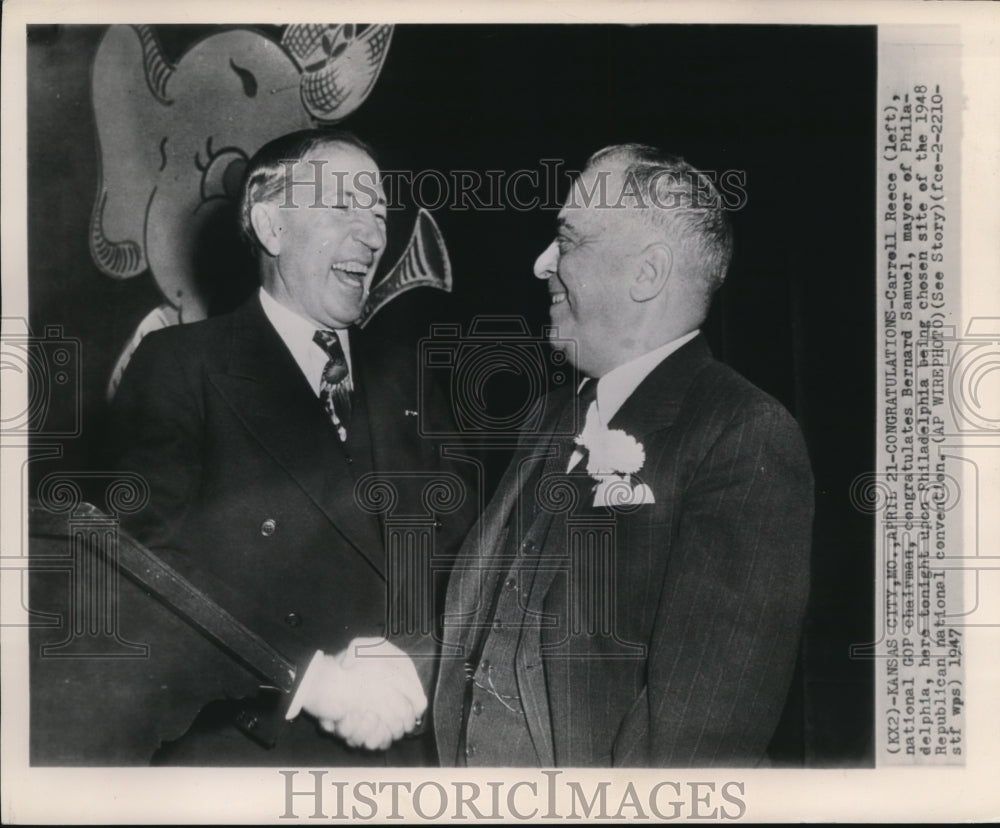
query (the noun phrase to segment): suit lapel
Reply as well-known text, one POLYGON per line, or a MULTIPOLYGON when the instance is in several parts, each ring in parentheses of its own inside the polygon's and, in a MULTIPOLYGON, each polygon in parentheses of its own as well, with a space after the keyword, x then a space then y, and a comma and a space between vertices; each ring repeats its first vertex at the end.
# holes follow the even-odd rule
POLYGON ((385 574, 384 552, 377 520, 357 507, 354 498, 354 478, 346 454, 316 397, 291 354, 264 314, 258 299, 254 299, 235 314, 227 371, 209 378, 256 440, 289 474, 350 544, 354 546, 384 578, 385 574))
MULTIPOLYGON (((527 724, 536 752, 543 768, 555 765, 555 758, 548 691, 540 653, 541 629, 524 630, 515 657, 515 672, 527 724)), ((552 559, 566 552, 558 542, 555 549, 548 541, 556 510, 543 508, 536 502, 534 492, 524 492, 522 502, 532 501, 531 522, 529 533, 537 545, 536 555, 540 556, 542 566, 535 570, 526 600, 528 611, 536 615, 526 616, 530 623, 538 623, 544 598, 556 574, 552 559)), ((554 426, 550 426, 551 437, 547 447, 547 458, 535 462, 542 463, 538 480, 540 493, 546 484, 554 479, 561 485, 565 484, 565 473, 574 445, 568 434, 574 425, 574 397, 571 392, 553 399, 553 407, 559 417, 554 426)), ((560 525, 566 519, 563 515, 555 524, 560 525)), ((534 475, 530 474, 525 479, 532 480, 534 475)), ((546 495, 540 494, 537 499, 542 500, 546 495)), ((524 511, 528 515, 527 504, 524 511)))
POLYGON ((452 580, 448 592, 445 615, 446 645, 457 645, 465 656, 471 654, 479 626, 489 621, 485 617, 490 605, 490 597, 501 574, 491 563, 502 550, 509 532, 520 531, 514 512, 526 481, 531 480, 537 467, 546 462, 546 453, 550 448, 546 446, 519 451, 514 462, 508 466, 489 505, 468 535, 454 564, 452 580))
POLYGON ((355 404, 352 419, 364 416, 364 423, 357 423, 357 443, 352 436, 347 442, 353 454, 364 455, 367 464, 358 471, 374 471, 388 474, 418 471, 432 473, 438 466, 434 449, 421 437, 418 419, 411 415, 419 409, 416 376, 418 356, 414 350, 412 363, 398 359, 399 349, 384 348, 367 333, 352 327, 350 333, 352 368, 355 380, 355 404))
POLYGON ((539 431, 549 437, 526 448, 519 448, 500 481, 492 499, 464 542, 455 563, 446 601, 445 618, 445 647, 459 646, 464 654, 470 654, 479 625, 489 620, 483 618, 489 609, 489 600, 500 572, 484 564, 502 551, 508 531, 521 532, 528 527, 519 522, 531 519, 533 511, 535 520, 551 519, 551 514, 541 510, 528 510, 535 494, 522 490, 541 473, 542 478, 566 462, 566 451, 555 437, 557 419, 569 397, 553 394, 550 416, 539 431), (520 502, 521 515, 513 514, 520 502))
POLYGON ((350 329, 349 336, 354 389, 352 393, 352 412, 347 445, 349 453, 353 460, 351 468, 357 481, 365 474, 385 466, 375 463, 376 447, 378 443, 376 436, 384 435, 387 430, 383 422, 386 406, 380 403, 378 395, 380 383, 367 372, 368 360, 358 330, 350 329))
MULTIPOLYGON (((351 435, 347 443, 355 460, 353 466, 358 481, 366 471, 382 477, 397 491, 398 498, 390 514, 378 513, 378 527, 388 549, 387 519, 400 514, 427 516, 420 494, 423 486, 441 465, 431 445, 422 439, 416 418, 407 413, 418 411, 419 405, 416 398, 418 353, 414 349, 412 364, 398 358, 398 350, 383 348, 361 329, 350 328, 352 370, 356 382, 351 435)), ((401 607, 406 593, 419 594, 419 586, 402 576, 391 578, 392 607, 401 607)))
MULTIPOLYGON (((566 470, 573 451, 573 443, 571 439, 554 438, 552 442, 551 455, 545 462, 539 481, 543 484, 555 477, 563 486, 567 480, 566 470)), ((538 508, 535 512, 531 532, 536 539, 540 550, 544 548, 544 558, 549 559, 566 554, 562 544, 558 544, 558 548, 554 553, 549 542, 549 533, 557 511, 538 508)), ((556 574, 552 566, 547 566, 536 573, 529 598, 529 608, 538 609, 556 574)), ((569 405, 574 395, 568 394, 559 407, 561 413, 557 428, 557 434, 565 434, 572 423, 573 410, 569 405)), ((565 521, 567 513, 578 509, 587 504, 577 503, 570 508, 562 511, 559 522, 565 521)))
MULTIPOLYGON (((556 765, 552 732, 552 717, 545 671, 539 668, 542 663, 541 651, 542 629, 532 632, 524 631, 515 658, 515 671, 527 725, 541 765, 547 768, 556 765)), ((557 526, 565 526, 566 513, 556 516, 553 511, 537 507, 530 530, 538 545, 537 554, 542 557, 542 566, 536 570, 526 600, 527 611, 535 615, 527 617, 538 619, 542 611, 542 605, 556 575, 555 559, 565 557, 564 538, 551 539, 553 523, 557 526)), ((565 472, 572 452, 572 442, 566 439, 554 439, 551 456, 545 460, 540 479, 541 486, 554 475, 559 479, 559 485, 564 485, 566 480, 565 472)), ((561 425, 567 423, 564 415, 561 425)))

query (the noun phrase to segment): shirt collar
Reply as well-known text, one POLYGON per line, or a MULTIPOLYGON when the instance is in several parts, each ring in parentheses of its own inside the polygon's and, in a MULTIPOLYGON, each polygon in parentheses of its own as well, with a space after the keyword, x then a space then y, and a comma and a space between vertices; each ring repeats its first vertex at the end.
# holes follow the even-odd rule
POLYGON ((600 423, 606 426, 643 380, 666 358, 698 335, 700 330, 696 329, 611 370, 598 380, 597 391, 597 406, 600 423))
MULTIPOLYGON (((259 291, 260 302, 265 314, 287 347, 313 388, 318 393, 322 373, 327 361, 327 357, 320 347, 315 344, 313 337, 317 327, 314 323, 283 305, 261 287, 259 291)), ((344 351, 349 371, 352 367, 348 333, 346 329, 336 331, 344 351)))

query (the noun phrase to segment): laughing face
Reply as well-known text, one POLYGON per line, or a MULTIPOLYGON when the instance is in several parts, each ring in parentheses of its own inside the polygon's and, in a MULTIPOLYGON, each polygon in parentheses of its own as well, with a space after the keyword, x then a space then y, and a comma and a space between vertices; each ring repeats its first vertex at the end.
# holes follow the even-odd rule
POLYGON ((354 323, 360 316, 386 242, 386 201, 376 164, 366 153, 350 145, 334 144, 317 147, 288 170, 294 185, 273 201, 263 205, 268 227, 263 280, 265 289, 282 304, 322 328, 342 329, 354 323))
POLYGON ((599 377, 618 364, 617 354, 629 343, 635 307, 629 296, 629 275, 634 268, 637 252, 643 245, 636 240, 635 224, 624 215, 626 209, 614 206, 617 196, 603 197, 597 183, 603 175, 607 194, 617 193, 618 177, 613 170, 585 170, 558 215, 556 238, 535 261, 534 273, 539 278, 548 280, 551 322, 555 329, 552 342, 558 347, 559 340, 575 340, 577 353, 567 352, 576 362, 579 369, 590 376, 599 377))

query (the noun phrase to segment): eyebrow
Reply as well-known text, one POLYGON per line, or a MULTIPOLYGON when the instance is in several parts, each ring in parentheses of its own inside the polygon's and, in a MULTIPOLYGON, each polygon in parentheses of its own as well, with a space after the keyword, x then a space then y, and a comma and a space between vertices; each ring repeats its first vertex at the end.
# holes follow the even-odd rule
POLYGON ((564 231, 575 236, 579 236, 581 231, 569 220, 563 216, 559 216, 556 221, 557 231, 564 231))

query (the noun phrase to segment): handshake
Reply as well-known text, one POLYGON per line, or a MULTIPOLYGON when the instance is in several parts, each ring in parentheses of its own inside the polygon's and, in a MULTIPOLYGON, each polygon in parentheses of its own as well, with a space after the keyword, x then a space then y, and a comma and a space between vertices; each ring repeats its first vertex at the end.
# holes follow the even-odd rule
POLYGON ((285 717, 291 719, 303 710, 316 718, 323 729, 341 737, 352 747, 364 747, 370 750, 383 750, 417 726, 427 707, 427 699, 413 663, 407 654, 383 638, 355 638, 342 653, 332 656, 318 650, 310 662, 285 717))

